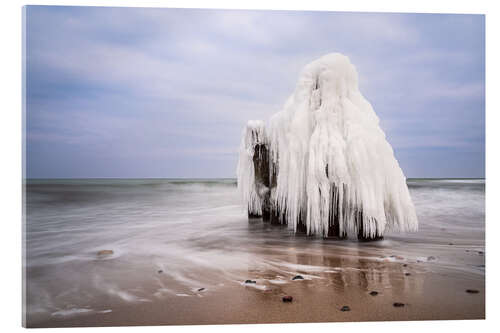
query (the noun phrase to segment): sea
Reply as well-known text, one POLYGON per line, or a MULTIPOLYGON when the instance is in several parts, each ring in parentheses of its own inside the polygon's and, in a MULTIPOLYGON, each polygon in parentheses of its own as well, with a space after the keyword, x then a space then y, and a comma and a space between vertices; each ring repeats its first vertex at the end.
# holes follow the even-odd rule
POLYGON ((27 179, 24 183, 23 245, 24 313, 29 322, 115 311, 112 304, 149 302, 160 298, 203 297, 202 293, 232 284, 241 284, 256 271, 269 270, 279 272, 264 283, 256 282, 254 287, 266 289, 266 283, 286 283, 290 276, 300 273, 305 278, 349 268, 341 261, 327 260, 332 256, 394 262, 429 263, 425 268, 451 274, 462 273, 473 278, 484 279, 485 265, 485 179, 408 179, 407 183, 419 218, 419 232, 403 234, 386 234, 383 241, 360 243, 355 239, 339 240, 295 234, 291 227, 271 225, 259 219, 249 219, 238 194, 236 179, 27 179))

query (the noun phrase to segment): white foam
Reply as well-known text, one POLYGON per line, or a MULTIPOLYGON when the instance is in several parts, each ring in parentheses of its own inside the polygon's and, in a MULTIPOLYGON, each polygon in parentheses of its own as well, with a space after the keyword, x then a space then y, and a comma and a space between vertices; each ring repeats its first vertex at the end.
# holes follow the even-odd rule
POLYGON ((280 279, 271 279, 273 280, 268 280, 269 283, 274 284, 280 285, 288 283, 288 281, 280 279))
POLYGON ((265 285, 256 283, 249 283, 241 282, 240 285, 251 288, 257 289, 262 291, 267 289, 267 287, 265 285))
POLYGON ((93 312, 93 310, 92 309, 82 308, 72 308, 70 309, 65 309, 56 311, 51 314, 53 316, 60 317, 69 316, 73 315, 86 313, 93 312))

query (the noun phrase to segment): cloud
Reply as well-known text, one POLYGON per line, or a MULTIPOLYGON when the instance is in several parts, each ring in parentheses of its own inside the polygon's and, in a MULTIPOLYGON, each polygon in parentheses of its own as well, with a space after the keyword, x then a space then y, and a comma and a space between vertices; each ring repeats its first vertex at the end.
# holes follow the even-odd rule
MULTIPOLYGON (((84 176, 93 177, 105 175, 139 177, 148 176, 233 177, 241 128, 248 119, 266 119, 279 109, 293 89, 300 71, 304 65, 323 54, 335 51, 347 54, 359 70, 361 90, 372 104, 394 149, 419 149, 419 155, 439 147, 453 148, 458 156, 461 150, 484 151, 484 15, 432 15, 270 11, 204 10, 123 8, 29 6, 27 18, 27 102, 28 173, 30 177, 84 176)), ((484 176, 484 168, 479 161, 473 175, 464 168, 464 176, 484 176)), ((412 155, 405 153, 405 165, 412 165, 412 155)))

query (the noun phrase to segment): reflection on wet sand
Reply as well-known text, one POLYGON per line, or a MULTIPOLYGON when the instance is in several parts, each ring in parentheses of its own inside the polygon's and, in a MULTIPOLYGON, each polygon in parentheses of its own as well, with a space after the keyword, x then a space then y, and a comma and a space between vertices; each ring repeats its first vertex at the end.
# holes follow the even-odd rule
POLYGON ((153 180, 153 184, 123 180, 98 180, 33 186, 28 189, 26 300, 28 327, 179 324, 397 320, 484 318, 484 183, 451 183, 431 181, 418 181, 410 187, 420 219, 419 233, 404 235, 387 234, 384 240, 370 243, 313 237, 295 233, 289 227, 263 223, 261 219, 248 220, 238 204, 234 183, 222 182, 180 184, 166 180, 153 180), (68 192, 78 198, 88 192, 100 192, 99 196, 86 196, 83 201, 59 202, 68 192), (282 296, 293 296, 293 301, 284 303, 282 296), (340 311, 346 305, 350 311, 340 311), (98 254, 105 249, 107 256, 98 254))
POLYGON ((264 260, 261 269, 249 269, 246 276, 250 279, 255 279, 261 284, 266 286, 266 290, 275 290, 280 294, 288 283, 300 285, 302 289, 316 288, 320 285, 329 288, 336 293, 346 293, 353 289, 365 292, 375 291, 379 293, 392 294, 396 296, 403 294, 409 290, 414 293, 422 293, 425 277, 425 269, 422 265, 414 264, 407 264, 403 257, 396 262, 388 262, 380 258, 367 259, 370 254, 358 248, 346 250, 340 255, 333 255, 331 249, 327 249, 319 247, 312 253, 299 252, 296 248, 290 248, 285 252, 274 253, 269 250, 263 250, 258 254, 270 258, 264 260), (299 274, 304 280, 293 281, 292 278, 299 274), (279 284, 273 282, 278 280, 284 281, 279 284))

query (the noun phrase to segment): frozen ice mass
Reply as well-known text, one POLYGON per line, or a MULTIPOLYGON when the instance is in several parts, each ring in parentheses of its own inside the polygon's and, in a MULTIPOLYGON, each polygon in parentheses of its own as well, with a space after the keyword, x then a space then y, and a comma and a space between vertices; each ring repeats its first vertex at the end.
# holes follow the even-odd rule
POLYGON ((414 206, 407 187, 406 179, 382 130, 379 126, 379 120, 371 105, 360 92, 358 86, 358 74, 348 57, 338 53, 331 53, 308 64, 301 73, 294 92, 288 99, 281 110, 271 117, 267 124, 259 120, 249 120, 242 133, 237 170, 238 189, 250 217, 260 217, 272 223, 289 224, 297 231, 303 231, 310 235, 345 238, 354 236, 361 240, 374 240, 382 238, 386 231, 417 231, 418 222, 414 206))

